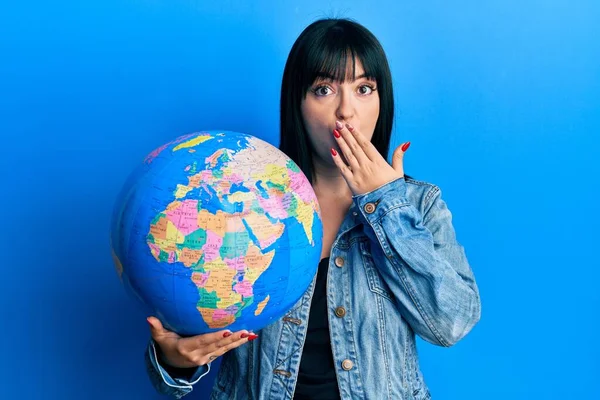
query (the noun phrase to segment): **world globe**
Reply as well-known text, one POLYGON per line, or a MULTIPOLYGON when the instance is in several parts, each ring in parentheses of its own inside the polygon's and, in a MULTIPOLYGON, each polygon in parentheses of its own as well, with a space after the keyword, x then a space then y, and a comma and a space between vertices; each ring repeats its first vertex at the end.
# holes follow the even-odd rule
POLYGON ((257 331, 285 315, 306 291, 316 273, 321 254, 323 232, 319 204, 309 181, 295 163, 277 148, 252 135, 228 131, 204 131, 182 136, 152 151, 128 177, 115 203, 110 229, 111 251, 118 275, 127 293, 137 300, 148 314, 158 317, 166 328, 181 335, 197 335, 224 329, 257 331))

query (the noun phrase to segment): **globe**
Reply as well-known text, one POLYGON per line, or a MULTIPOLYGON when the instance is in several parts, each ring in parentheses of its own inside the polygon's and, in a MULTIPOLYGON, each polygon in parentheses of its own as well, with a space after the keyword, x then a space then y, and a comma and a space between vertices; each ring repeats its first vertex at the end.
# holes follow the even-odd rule
POLYGON ((252 135, 228 131, 204 131, 182 136, 154 150, 133 171, 127 179, 115 203, 110 229, 111 251, 118 275, 126 291, 150 314, 158 317, 166 328, 185 336, 214 332, 221 329, 257 331, 284 316, 306 291, 316 273, 322 249, 322 225, 319 205, 309 181, 295 163, 277 148, 252 135))

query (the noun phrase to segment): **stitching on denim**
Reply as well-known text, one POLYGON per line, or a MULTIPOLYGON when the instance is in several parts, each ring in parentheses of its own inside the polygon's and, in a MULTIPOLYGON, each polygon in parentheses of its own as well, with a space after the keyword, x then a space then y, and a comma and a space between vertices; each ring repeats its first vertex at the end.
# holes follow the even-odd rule
POLYGON ((383 316, 383 307, 381 303, 381 299, 376 298, 377 307, 379 311, 378 318, 381 324, 381 329, 380 336, 382 344, 382 348, 384 355, 384 361, 386 373, 386 382, 388 390, 388 399, 392 399, 391 379, 390 379, 391 373, 388 360, 387 344, 386 339, 386 327, 385 318, 381 316, 383 316))
POLYGON ((413 333, 412 327, 407 323, 407 330, 404 342, 405 349, 404 350, 404 355, 405 359, 404 366, 404 370, 405 388, 407 394, 412 387, 412 381, 410 368, 409 363, 409 339, 410 333, 413 333))
POLYGON ((426 202, 430 200, 435 194, 440 191, 440 188, 437 186, 433 185, 433 186, 428 192, 425 198, 425 200, 426 202))
MULTIPOLYGON (((361 376, 360 370, 358 363, 358 356, 359 352, 357 351, 356 344, 353 333, 348 336, 348 337, 352 344, 353 350, 354 348, 355 362, 356 363, 355 367, 358 378, 356 384, 360 391, 364 394, 364 391, 362 383, 363 380, 361 376)), ((352 310, 350 310, 350 315, 346 320, 350 328, 350 333, 354 332, 352 321, 352 310)), ((350 304, 350 301, 346 297, 346 293, 350 293, 349 287, 346 287, 344 291, 344 300, 346 304, 350 304)), ((344 279, 342 284, 346 284, 348 279, 344 279)), ((351 383, 353 381, 350 379, 351 383)))
POLYGON ((285 391, 290 397, 290 398, 292 397, 292 393, 290 391, 287 386, 287 383, 283 381, 283 380, 282 376, 278 374, 274 374, 274 377, 278 379, 283 387, 283 388, 285 391))
MULTIPOLYGON (((384 288, 379 289, 375 287, 375 282, 373 282, 373 287, 371 287, 371 278, 369 275, 368 269, 376 269, 375 265, 372 267, 368 265, 369 263, 366 258, 362 251, 364 246, 367 241, 362 239, 359 244, 359 250, 361 253, 361 258, 365 266, 365 268, 369 285, 371 291, 385 298, 394 304, 394 302, 391 294, 387 292, 384 288)), ((373 277, 373 280, 378 279, 375 277, 373 277)))

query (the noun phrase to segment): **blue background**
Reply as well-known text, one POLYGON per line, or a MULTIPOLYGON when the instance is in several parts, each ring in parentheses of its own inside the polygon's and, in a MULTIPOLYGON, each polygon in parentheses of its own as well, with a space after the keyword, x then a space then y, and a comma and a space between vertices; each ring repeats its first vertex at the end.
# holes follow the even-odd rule
MULTIPOLYGON (((181 134, 215 128, 246 132, 277 144, 279 87, 284 63, 293 41, 307 24, 324 15, 356 18, 378 35, 389 56, 398 100, 394 144, 413 142, 404 162, 408 174, 439 185, 453 213, 459 240, 465 247, 482 293, 482 320, 464 340, 448 350, 419 341, 423 369, 434 399, 600 399, 598 253, 598 135, 600 131, 600 4, 596 1, 377 1, 255 1, 107 0, 103 1, 3 2, 0 18, 0 129, 1 217, 0 399, 158 399, 145 375, 142 356, 149 334, 144 317, 126 296, 115 274, 108 246, 108 224, 115 196, 129 173, 153 149, 181 134)), ((189 399, 204 399, 209 379, 189 399)))

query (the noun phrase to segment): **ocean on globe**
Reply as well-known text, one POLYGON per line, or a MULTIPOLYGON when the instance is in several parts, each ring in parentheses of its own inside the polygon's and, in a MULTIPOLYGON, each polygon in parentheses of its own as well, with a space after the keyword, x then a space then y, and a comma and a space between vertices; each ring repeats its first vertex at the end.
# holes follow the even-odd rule
POLYGON ((315 276, 321 254, 323 232, 319 205, 315 194, 307 178, 293 161, 277 148, 252 135, 227 131, 204 131, 182 136, 154 150, 129 176, 115 204, 110 230, 111 250, 118 274, 127 292, 140 302, 148 314, 158 317, 166 328, 182 335, 196 335, 224 329, 257 331, 285 315, 304 293, 315 276))

